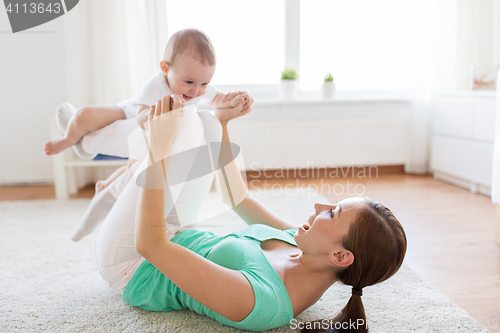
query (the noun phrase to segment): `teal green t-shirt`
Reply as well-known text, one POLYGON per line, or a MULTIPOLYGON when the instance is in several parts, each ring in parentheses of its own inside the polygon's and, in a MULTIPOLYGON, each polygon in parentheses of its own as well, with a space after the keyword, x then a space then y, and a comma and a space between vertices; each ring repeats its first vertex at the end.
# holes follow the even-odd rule
POLYGON ((188 309, 214 319, 223 324, 240 329, 259 331, 278 327, 289 324, 293 316, 293 309, 286 289, 281 279, 265 256, 260 246, 260 242, 271 239, 278 239, 296 246, 294 239, 295 229, 280 230, 261 224, 256 224, 248 227, 238 232, 224 236, 215 235, 211 232, 194 229, 189 229, 181 232, 174 237, 172 241, 193 251, 213 262, 225 267, 242 272, 250 282, 255 295, 255 306, 253 310, 246 318, 239 322, 235 322, 227 319, 198 302, 186 294, 150 263, 146 259, 136 271, 124 290, 123 300, 132 305, 151 311, 166 311, 188 309))

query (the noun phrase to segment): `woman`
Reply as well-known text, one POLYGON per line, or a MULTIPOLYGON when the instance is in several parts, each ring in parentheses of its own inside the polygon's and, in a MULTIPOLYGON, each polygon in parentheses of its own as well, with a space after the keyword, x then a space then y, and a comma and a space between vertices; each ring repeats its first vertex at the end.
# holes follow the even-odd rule
MULTIPOLYGON (((316 204, 306 223, 298 227, 272 214, 248 194, 235 163, 229 163, 225 168, 225 179, 230 185, 232 198, 226 197, 226 202, 240 202, 233 210, 251 227, 227 236, 219 236, 209 232, 193 229, 178 231, 172 235, 165 227, 165 190, 168 161, 180 117, 181 99, 174 94, 172 109, 169 96, 151 107, 148 124, 150 147, 149 166, 143 173, 143 188, 138 187, 133 180, 127 184, 100 230, 96 246, 98 265, 105 280, 116 290, 123 293, 123 299, 130 304, 152 311, 165 311, 187 308, 215 319, 223 324, 242 329, 259 331, 289 324, 291 319, 315 303, 333 283, 340 281, 353 287, 350 300, 335 321, 349 324, 348 328, 361 332, 367 331, 366 320, 361 297, 363 288, 385 280, 393 275, 401 266, 406 250, 406 239, 402 226, 388 209, 380 204, 364 198, 349 198, 335 204, 316 204)), ((237 108, 228 110, 215 110, 222 130, 222 143, 229 143, 227 122, 243 114, 237 108)), ((220 157, 230 159, 231 149, 222 149, 220 157)))

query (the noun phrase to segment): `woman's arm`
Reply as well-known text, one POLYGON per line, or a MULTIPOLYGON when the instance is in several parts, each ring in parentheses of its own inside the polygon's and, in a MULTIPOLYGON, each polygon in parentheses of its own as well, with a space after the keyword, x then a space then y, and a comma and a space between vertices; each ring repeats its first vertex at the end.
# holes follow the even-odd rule
POLYGON ((235 212, 249 225, 259 223, 268 225, 274 228, 283 230, 291 228, 297 229, 296 225, 275 215, 249 194, 238 167, 232 153, 227 125, 230 120, 248 113, 247 110, 238 106, 232 109, 217 109, 215 114, 221 123, 223 133, 220 160, 225 161, 231 161, 229 164, 219 167, 217 174, 217 181, 224 202, 232 207, 235 212))
MULTIPOLYGON (((183 291, 197 301, 230 320, 241 321, 252 311, 255 305, 255 297, 251 284, 241 272, 220 266, 193 252, 169 240, 166 233, 164 216, 164 189, 141 188, 139 193, 135 232, 135 243, 136 251, 163 273, 167 277, 183 291)), ((176 135, 175 121, 181 116, 175 111, 170 112, 169 101, 167 96, 150 110, 149 126, 151 154, 149 160, 153 163, 145 170, 145 184, 155 183, 155 188, 163 188, 166 184, 166 177, 167 157, 176 135), (163 121, 155 121, 160 116, 164 117, 172 126, 165 130, 163 121), (164 156, 164 159, 157 159, 158 156, 164 156), (160 138, 159 144, 155 138, 160 138)), ((180 105, 174 96, 174 111, 180 105)))

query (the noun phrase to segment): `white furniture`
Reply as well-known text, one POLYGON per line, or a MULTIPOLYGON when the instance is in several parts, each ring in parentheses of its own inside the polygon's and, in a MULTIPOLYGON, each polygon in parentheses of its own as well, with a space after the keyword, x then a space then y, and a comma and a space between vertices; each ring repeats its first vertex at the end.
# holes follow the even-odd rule
POLYGON ((469 189, 473 192, 478 192, 485 195, 491 196, 492 176, 493 146, 495 131, 495 122, 496 96, 494 91, 471 91, 442 94, 437 98, 433 120, 431 167, 435 178, 469 189))
MULTIPOLYGON (((128 160, 83 160, 78 157, 71 148, 59 154, 52 156, 53 160, 54 180, 56 196, 57 200, 63 200, 68 199, 70 194, 75 194, 79 188, 89 183, 95 182, 98 180, 107 178, 115 169, 126 164, 128 160)), ((56 124, 55 118, 51 118, 49 123, 52 139, 60 138, 61 134, 56 124)))

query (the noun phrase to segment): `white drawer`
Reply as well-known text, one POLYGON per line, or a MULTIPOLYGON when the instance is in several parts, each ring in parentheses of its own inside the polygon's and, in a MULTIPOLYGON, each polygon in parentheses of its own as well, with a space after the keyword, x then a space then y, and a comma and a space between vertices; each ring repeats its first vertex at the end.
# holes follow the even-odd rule
POLYGON ((472 169, 473 181, 479 184, 491 187, 492 185, 493 156, 493 144, 487 143, 474 142, 472 152, 472 162, 473 160, 472 169))
POLYGON ((471 141, 462 139, 454 138, 438 135, 434 135, 433 138, 431 162, 431 166, 433 170, 441 171, 448 174, 467 180, 472 180, 472 164, 471 155, 472 157, 473 144, 471 141))
POLYGON ((439 99, 436 103, 436 108, 433 121, 434 133, 442 134, 464 138, 473 138, 474 132, 474 114, 475 104, 474 100, 467 98, 456 98, 452 99, 439 99))
POLYGON ((496 102, 496 99, 478 99, 475 104, 474 123, 474 138, 482 141, 493 142, 495 133, 496 102))

